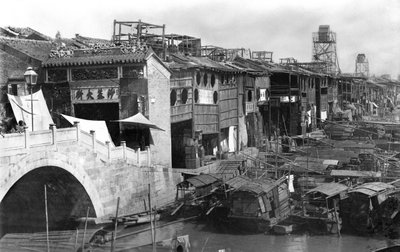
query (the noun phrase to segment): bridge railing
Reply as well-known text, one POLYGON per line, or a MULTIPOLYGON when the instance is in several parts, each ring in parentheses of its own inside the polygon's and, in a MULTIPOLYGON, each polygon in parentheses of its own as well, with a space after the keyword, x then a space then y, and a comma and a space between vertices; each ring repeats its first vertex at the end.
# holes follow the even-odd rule
POLYGON ((151 153, 148 146, 144 152, 139 149, 134 150, 126 146, 126 142, 121 140, 121 146, 116 147, 108 141, 104 143, 96 139, 96 132, 92 131, 89 133, 81 130, 78 122, 75 122, 74 127, 68 128, 57 129, 54 124, 50 125, 49 130, 44 130, 31 132, 25 129, 24 133, 16 133, 6 134, 2 137, 0 137, 0 157, 22 154, 41 147, 52 147, 56 149, 57 145, 68 143, 75 143, 80 144, 86 147, 105 161, 111 162, 119 159, 138 166, 151 166, 151 153))

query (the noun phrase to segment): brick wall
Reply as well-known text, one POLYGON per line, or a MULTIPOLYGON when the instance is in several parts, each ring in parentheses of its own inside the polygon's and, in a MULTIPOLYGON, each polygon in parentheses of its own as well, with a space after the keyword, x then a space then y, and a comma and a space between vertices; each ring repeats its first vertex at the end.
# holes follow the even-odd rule
POLYGON ((152 162, 156 164, 165 166, 166 167, 171 167, 171 136, 170 113, 170 101, 169 97, 170 91, 170 73, 154 56, 150 56, 147 61, 147 69, 149 104, 149 120, 154 123, 165 131, 162 131, 151 129, 151 133, 154 143, 151 147, 152 162))
POLYGON ((6 115, 5 110, 5 105, 8 101, 7 96, 7 86, 9 78, 13 78, 22 77, 24 72, 28 66, 27 62, 22 61, 16 57, 13 56, 4 51, 0 48, 0 117, 10 116, 12 115, 6 115))

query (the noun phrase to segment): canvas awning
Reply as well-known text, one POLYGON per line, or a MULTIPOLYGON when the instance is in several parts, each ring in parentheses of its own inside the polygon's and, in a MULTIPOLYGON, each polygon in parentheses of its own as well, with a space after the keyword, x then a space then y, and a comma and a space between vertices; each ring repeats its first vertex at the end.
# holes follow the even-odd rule
POLYGON ((138 127, 147 128, 158 129, 156 130, 166 131, 160 128, 149 120, 142 114, 140 112, 135 115, 124 119, 117 120, 113 120, 113 122, 117 122, 124 123, 137 126, 138 127))
POLYGON ((79 122, 80 124, 80 129, 88 133, 92 130, 94 130, 96 134, 96 139, 101 142, 104 143, 108 141, 109 142, 114 146, 114 144, 109 133, 107 126, 105 121, 99 120, 88 120, 74 117, 61 114, 70 124, 74 125, 74 122, 79 122))
POLYGON ((37 131, 40 130, 48 130, 50 124, 54 124, 41 89, 31 95, 21 96, 16 96, 7 94, 9 100, 16 120, 18 122, 21 120, 25 122, 25 123, 32 132, 32 128, 37 131), (33 105, 33 113, 34 127, 32 127, 32 103, 33 105))

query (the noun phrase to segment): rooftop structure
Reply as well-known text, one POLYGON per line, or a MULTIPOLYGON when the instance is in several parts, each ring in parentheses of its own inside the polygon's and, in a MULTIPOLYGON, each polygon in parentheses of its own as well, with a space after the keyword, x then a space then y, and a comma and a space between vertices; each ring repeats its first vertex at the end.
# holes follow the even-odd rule
POLYGON ((312 34, 313 43, 312 58, 312 62, 316 63, 318 64, 313 65, 314 70, 320 72, 330 74, 337 74, 341 72, 338 61, 336 47, 336 32, 331 31, 329 25, 319 25, 319 31, 312 34))
POLYGON ((118 21, 114 20, 114 24, 112 42, 116 44, 121 44, 126 43, 132 45, 141 45, 145 44, 153 49, 156 54, 161 58, 165 60, 170 53, 181 53, 185 55, 198 56, 200 55, 201 40, 202 39, 186 35, 174 34, 166 34, 166 29, 165 25, 159 25, 142 22, 141 20, 135 21, 118 21))
POLYGON ((369 77, 369 64, 368 59, 367 59, 365 54, 358 54, 356 59, 355 68, 355 76, 362 77, 369 77))

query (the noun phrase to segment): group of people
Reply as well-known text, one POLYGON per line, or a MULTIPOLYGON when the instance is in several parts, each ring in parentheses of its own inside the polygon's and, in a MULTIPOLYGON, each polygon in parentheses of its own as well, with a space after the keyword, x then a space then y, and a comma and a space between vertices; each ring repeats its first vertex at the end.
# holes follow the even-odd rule
POLYGON ((26 124, 25 122, 21 120, 17 123, 15 119, 16 118, 4 118, 0 120, 0 133, 2 137, 9 133, 23 133, 25 130, 26 124))

